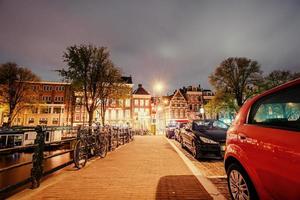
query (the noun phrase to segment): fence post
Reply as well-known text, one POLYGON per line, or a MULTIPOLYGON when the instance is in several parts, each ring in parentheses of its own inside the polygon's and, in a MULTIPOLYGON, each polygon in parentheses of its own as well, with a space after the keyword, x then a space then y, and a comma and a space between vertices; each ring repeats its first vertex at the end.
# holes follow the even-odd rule
POLYGON ((124 128, 122 128, 122 145, 126 144, 125 143, 125 137, 124 139, 125 133, 124 128))
POLYGON ((109 149, 109 151, 112 151, 113 147, 112 146, 112 130, 110 126, 108 129, 107 127, 108 135, 109 149))
POLYGON ((43 174, 43 162, 44 156, 45 138, 45 129, 41 126, 37 126, 35 129, 36 133, 37 131, 35 142, 34 142, 37 146, 35 147, 33 156, 32 160, 33 166, 31 170, 32 185, 32 189, 37 188, 39 187, 41 178, 42 178, 43 174))
POLYGON ((116 133, 117 137, 117 147, 119 147, 119 128, 117 127, 116 131, 117 135, 116 133))

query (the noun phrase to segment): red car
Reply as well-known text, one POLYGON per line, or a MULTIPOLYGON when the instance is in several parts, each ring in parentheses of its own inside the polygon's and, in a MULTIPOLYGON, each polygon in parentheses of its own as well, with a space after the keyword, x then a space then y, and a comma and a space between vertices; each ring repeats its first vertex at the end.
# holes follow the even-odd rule
POLYGON ((241 108, 232 125, 228 130, 227 135, 225 159, 225 168, 228 178, 228 186, 232 199, 260 199, 265 200, 270 199, 291 200, 300 199, 300 78, 282 85, 261 94, 246 102, 241 108))

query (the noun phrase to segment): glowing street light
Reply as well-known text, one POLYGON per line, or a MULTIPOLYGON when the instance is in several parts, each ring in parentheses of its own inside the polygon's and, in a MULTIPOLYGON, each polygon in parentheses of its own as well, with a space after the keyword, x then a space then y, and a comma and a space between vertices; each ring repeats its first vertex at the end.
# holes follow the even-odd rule
POLYGON ((154 89, 157 93, 161 93, 164 87, 162 83, 161 82, 157 82, 156 84, 155 82, 154 89))

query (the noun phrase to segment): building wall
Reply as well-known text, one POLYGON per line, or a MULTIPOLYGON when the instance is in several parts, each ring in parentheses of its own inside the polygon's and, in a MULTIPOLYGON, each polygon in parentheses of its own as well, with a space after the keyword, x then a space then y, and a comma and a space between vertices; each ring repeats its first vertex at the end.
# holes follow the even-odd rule
POLYGON ((152 114, 151 105, 151 95, 145 95, 133 94, 132 102, 132 106, 133 122, 134 122, 133 126, 134 128, 143 129, 150 129, 151 123, 151 112, 152 114))
POLYGON ((169 105, 166 109, 167 121, 167 122, 169 121, 181 119, 187 119, 188 115, 188 104, 185 98, 178 89, 170 100, 169 105))
MULTIPOLYGON (((132 115, 132 89, 128 95, 128 98, 120 99, 109 99, 107 102, 107 107, 105 115, 105 124, 121 126, 123 126, 127 125, 132 126, 133 122, 132 115)), ((79 93, 75 93, 75 97, 74 114, 73 119, 74 125, 83 124, 88 124, 88 112, 87 112, 85 107, 83 95, 79 93)), ((101 121, 100 108, 95 111, 93 118, 93 121, 101 123, 101 121)), ((127 84, 132 88, 133 84, 127 84)))
POLYGON ((12 125, 19 126, 32 126, 41 125, 56 126, 69 125, 71 121, 70 119, 71 109, 71 104, 70 102, 72 98, 70 88, 70 84, 58 82, 30 82, 28 83, 32 88, 31 98, 34 99, 34 103, 27 106, 18 113, 13 122, 12 125))

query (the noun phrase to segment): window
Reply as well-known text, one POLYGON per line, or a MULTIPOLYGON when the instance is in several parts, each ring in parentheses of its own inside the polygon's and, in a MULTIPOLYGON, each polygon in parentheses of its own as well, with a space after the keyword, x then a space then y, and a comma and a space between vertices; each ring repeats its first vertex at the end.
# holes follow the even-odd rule
POLYGON ((46 114, 51 113, 51 107, 42 107, 40 110, 41 115, 42 114, 46 114))
POLYGON ((150 110, 151 109, 147 108, 145 110, 146 115, 150 115, 150 110))
POLYGON ((300 86, 295 86, 264 97, 256 102, 252 107, 250 113, 248 122, 251 124, 255 124, 259 125, 270 126, 280 128, 296 130, 300 130, 300 96, 295 94, 300 94, 300 86))
POLYGON ((134 105, 137 106, 139 105, 139 100, 137 99, 134 100, 134 105))
POLYGON ((116 100, 114 99, 111 100, 111 105, 114 106, 116 106, 116 100))
POLYGON ((52 124, 57 125, 59 121, 59 119, 57 118, 53 118, 52 120, 52 124))
POLYGON ((63 103, 64 99, 64 97, 62 96, 58 96, 54 97, 54 102, 59 103, 63 103))
POLYGON ((64 86, 56 86, 55 89, 57 91, 63 91, 64 90, 64 86))
POLYGON ((75 120, 78 121, 80 121, 80 115, 78 114, 75 115, 75 120))
POLYGON ((32 114, 37 114, 38 112, 38 108, 36 107, 32 107, 31 110, 32 114))
POLYGON ((29 118, 28 120, 28 124, 30 124, 34 123, 34 118, 29 118))
POLYGON ((123 107, 123 99, 119 99, 119 107, 123 107))
POLYGON ((112 120, 116 119, 116 110, 111 110, 111 118, 112 120))
POLYGON ((43 96, 42 99, 44 102, 51 103, 52 98, 50 97, 52 96, 43 96))
POLYGON ((144 100, 141 99, 140 102, 140 106, 144 106, 144 100))
POLYGON ((125 101, 125 105, 126 107, 130 107, 130 99, 126 99, 125 101))
POLYGON ((130 119, 130 110, 125 110, 125 117, 126 119, 130 119))
POLYGON ((80 106, 76 106, 75 109, 76 112, 80 112, 81 108, 80 106))
POLYGON ((44 91, 51 91, 52 89, 52 87, 47 85, 44 85, 43 88, 44 91))
POLYGON ((145 100, 145 106, 149 106, 149 100, 145 100))
POLYGON ((139 109, 138 108, 134 108, 134 112, 137 113, 139 112, 139 109))
POLYGON ((40 118, 39 123, 39 124, 43 125, 47 125, 48 120, 46 119, 48 118, 40 118))
POLYGON ((123 110, 118 110, 118 119, 123 119, 123 110))
POLYGON ((62 113, 62 108, 60 107, 54 107, 53 109, 53 113, 56 114, 62 113))

